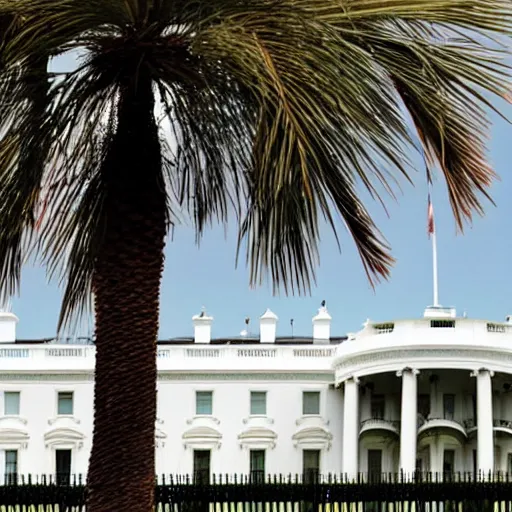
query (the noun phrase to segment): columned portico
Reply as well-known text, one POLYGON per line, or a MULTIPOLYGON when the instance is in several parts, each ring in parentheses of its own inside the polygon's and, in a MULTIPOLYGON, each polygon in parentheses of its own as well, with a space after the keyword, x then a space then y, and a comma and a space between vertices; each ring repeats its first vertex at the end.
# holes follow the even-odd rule
POLYGON ((344 406, 343 429, 343 441, 342 464, 343 472, 349 480, 356 479, 358 474, 359 430, 359 380, 352 376, 345 381, 344 386, 344 406))
POLYGON ((481 368, 471 373, 471 376, 476 377, 477 381, 476 385, 477 393, 477 461, 478 471, 485 475, 494 470, 494 447, 493 414, 493 403, 491 379, 495 373, 485 368, 481 368))
POLYGON ((401 415, 400 444, 400 470, 405 478, 411 478, 416 470, 417 444, 417 378, 418 370, 407 367, 397 372, 397 376, 402 378, 401 415))

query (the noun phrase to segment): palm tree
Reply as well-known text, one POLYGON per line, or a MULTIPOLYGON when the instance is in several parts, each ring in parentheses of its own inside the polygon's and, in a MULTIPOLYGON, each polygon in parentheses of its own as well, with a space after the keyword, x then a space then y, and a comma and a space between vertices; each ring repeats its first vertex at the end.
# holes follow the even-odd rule
POLYGON ((512 26, 510 0, 235 0, 15 0, 0 0, 0 16, 15 15, 20 22, 1 48, 0 95, 0 276, 6 295, 17 290, 24 254, 35 248, 53 275, 63 276, 65 288, 59 329, 95 307, 96 333, 95 423, 88 479, 88 512, 116 510, 151 511, 154 499, 154 428, 156 416, 156 342, 164 241, 170 225, 189 212, 200 235, 213 219, 240 221, 240 241, 246 243, 251 282, 256 285, 268 277, 287 292, 307 292, 315 279, 319 218, 323 216, 336 232, 335 213, 340 214, 356 245, 371 282, 388 276, 393 261, 387 246, 361 201, 360 184, 379 200, 400 175, 408 179, 411 168, 407 152, 414 144, 406 112, 412 119, 427 158, 428 170, 438 165, 444 175, 458 226, 475 211, 481 212, 480 195, 486 195, 494 174, 485 159, 486 110, 492 96, 505 96, 508 72, 498 43, 487 36, 509 36, 512 26), (47 75, 28 73, 33 62, 74 50, 79 54, 77 67, 69 72, 51 75, 44 99, 44 114, 33 122, 30 89, 47 75))

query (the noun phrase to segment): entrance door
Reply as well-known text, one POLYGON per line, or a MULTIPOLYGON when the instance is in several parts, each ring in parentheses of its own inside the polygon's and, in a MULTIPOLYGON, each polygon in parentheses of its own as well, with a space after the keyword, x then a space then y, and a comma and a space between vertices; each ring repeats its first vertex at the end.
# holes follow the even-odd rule
POLYGON ((455 395, 453 394, 444 394, 443 397, 443 402, 444 416, 443 414, 444 419, 450 420, 454 421, 455 411, 455 395))
POLYGON ((431 405, 430 400, 430 395, 428 394, 420 394, 418 397, 418 412, 422 417, 425 420, 427 420, 430 414, 431 405))
POLYGON ((455 450, 444 450, 443 459, 443 467, 444 479, 447 480, 452 478, 455 469, 454 465, 455 461, 455 450))
POLYGON ((318 483, 319 479, 320 469, 320 450, 303 450, 303 483, 308 484, 318 483))
POLYGON ((70 485, 71 467, 71 449, 60 449, 55 451, 56 463, 56 479, 57 485, 70 485))
POLYGON ((204 485, 208 485, 210 482, 210 462, 211 454, 210 450, 194 450, 193 470, 194 478, 194 482, 198 484, 204 485))
POLYGON ((265 479, 265 450, 250 450, 250 478, 253 483, 264 483, 265 479))
POLYGON ((368 450, 368 477, 370 482, 375 482, 380 481, 382 473, 382 450, 368 450))

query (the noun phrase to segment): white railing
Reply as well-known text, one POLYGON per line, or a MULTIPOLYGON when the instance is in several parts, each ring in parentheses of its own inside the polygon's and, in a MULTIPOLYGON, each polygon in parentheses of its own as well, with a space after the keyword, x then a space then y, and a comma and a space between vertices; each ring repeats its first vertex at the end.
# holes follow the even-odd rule
MULTIPOLYGON (((309 346, 305 347, 294 345, 290 346, 232 345, 206 345, 200 346, 178 344, 174 345, 159 345, 157 349, 158 368, 167 369, 178 369, 182 367, 190 369, 224 368, 245 368, 250 369, 267 368, 282 369, 305 368, 322 371, 330 369, 332 359, 335 355, 336 347, 309 346)), ((94 346, 69 346, 50 344, 4 347, 0 349, 0 369, 15 370, 50 369, 67 370, 77 369, 84 370, 93 369, 96 349, 94 346)))
POLYGON ((0 351, 0 358, 26 358, 30 357, 31 353, 31 349, 21 348, 1 348, 0 351))
POLYGON ((390 322, 385 323, 375 324, 374 323, 373 328, 376 330, 377 334, 385 334, 392 333, 394 330, 394 323, 390 322))
POLYGON ((204 348, 186 348, 184 351, 186 357, 199 358, 215 358, 220 356, 220 349, 216 348, 212 349, 204 348))
POLYGON ((272 358, 277 356, 277 349, 273 348, 269 349, 257 348, 237 348, 236 353, 237 357, 246 358, 267 358, 272 357, 272 358))
POLYGON ((81 348, 49 348, 45 350, 45 356, 50 357, 83 357, 85 351, 81 348))
POLYGON ((334 348, 325 349, 325 348, 319 349, 321 348, 303 348, 299 349, 293 349, 293 357, 313 357, 315 358, 319 357, 332 357, 335 352, 334 348))
POLYGON ((512 325, 509 325, 497 323, 487 323, 487 332, 494 333, 503 333, 512 332, 512 325))

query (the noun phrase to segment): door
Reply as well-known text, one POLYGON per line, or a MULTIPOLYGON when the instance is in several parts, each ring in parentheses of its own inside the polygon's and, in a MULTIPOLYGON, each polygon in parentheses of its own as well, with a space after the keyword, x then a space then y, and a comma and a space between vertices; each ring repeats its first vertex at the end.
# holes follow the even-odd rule
POLYGON ((418 398, 418 413, 422 416, 424 420, 427 420, 430 414, 430 410, 431 406, 430 401, 430 395, 428 394, 420 394, 418 398))
POLYGON ((5 485, 12 485, 17 483, 18 465, 18 452, 15 450, 5 450, 5 485))
POLYGON ((303 450, 303 480, 305 484, 311 484, 319 482, 320 466, 320 450, 303 450))
POLYGON ((385 415, 385 395, 374 394, 371 398, 371 419, 378 419, 383 420, 385 415))
POLYGON ((70 485, 71 467, 71 449, 60 449, 55 451, 56 463, 56 479, 57 485, 70 485))
POLYGON ((455 470, 454 466, 455 458, 455 450, 444 450, 443 459, 443 471, 445 480, 451 479, 455 470))
POLYGON ((455 395, 453 394, 444 394, 443 397, 444 419, 450 420, 454 420, 455 412, 455 395))
POLYGON ((250 475, 252 483, 264 483, 265 479, 265 450, 250 450, 250 475))
POLYGON ((194 450, 193 472, 194 476, 194 483, 202 485, 208 485, 210 482, 210 462, 211 454, 210 450, 194 450))
POLYGON ((376 482, 380 481, 382 473, 382 450, 368 450, 368 477, 370 482, 376 482))

